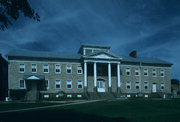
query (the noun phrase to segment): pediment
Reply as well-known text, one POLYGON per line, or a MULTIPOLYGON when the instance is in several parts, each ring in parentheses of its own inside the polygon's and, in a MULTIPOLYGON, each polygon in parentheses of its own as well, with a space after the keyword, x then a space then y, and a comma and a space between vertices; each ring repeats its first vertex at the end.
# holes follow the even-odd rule
POLYGON ((102 53, 98 53, 87 56, 87 58, 91 58, 100 59, 119 59, 119 57, 113 55, 105 52, 100 52, 102 53))
POLYGON ((35 76, 31 76, 26 79, 28 80, 39 80, 41 79, 35 76))

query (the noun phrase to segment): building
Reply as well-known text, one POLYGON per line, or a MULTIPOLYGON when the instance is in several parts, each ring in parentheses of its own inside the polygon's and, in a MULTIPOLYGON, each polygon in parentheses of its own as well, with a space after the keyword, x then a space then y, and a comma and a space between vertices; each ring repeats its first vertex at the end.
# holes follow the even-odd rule
POLYGON ((69 97, 87 97, 91 99, 107 98, 124 97, 136 97, 140 96, 145 97, 153 97, 153 95, 158 95, 160 96, 165 95, 167 96, 171 94, 170 69, 172 64, 162 60, 154 58, 145 58, 137 57, 136 51, 131 52, 129 56, 125 57, 116 56, 110 52, 110 47, 102 46, 82 45, 77 53, 73 54, 58 53, 46 52, 24 51, 15 51, 9 52, 8 57, 9 62, 8 67, 8 79, 9 96, 11 99, 15 99, 36 100, 40 98, 57 98, 62 96, 69 97))
POLYGON ((7 68, 8 70, 7 66, 8 68, 8 63, 6 59, 2 57, 1 53, 0 55, 0 101, 4 101, 5 99, 8 95, 8 73, 7 68))

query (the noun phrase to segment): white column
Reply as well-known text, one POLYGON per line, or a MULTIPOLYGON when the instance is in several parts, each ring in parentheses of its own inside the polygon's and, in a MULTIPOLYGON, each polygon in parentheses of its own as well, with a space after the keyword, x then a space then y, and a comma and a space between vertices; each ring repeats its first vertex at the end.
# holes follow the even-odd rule
POLYGON ((108 63, 108 82, 109 80, 108 84, 109 82, 109 87, 111 87, 111 65, 112 64, 108 63))
POLYGON ((84 62, 84 87, 87 87, 87 62, 84 62))
POLYGON ((120 79, 120 63, 118 63, 117 66, 117 74, 118 86, 119 88, 121 86, 120 79))
POLYGON ((97 66, 95 61, 94 63, 94 87, 98 86, 97 85, 97 66))

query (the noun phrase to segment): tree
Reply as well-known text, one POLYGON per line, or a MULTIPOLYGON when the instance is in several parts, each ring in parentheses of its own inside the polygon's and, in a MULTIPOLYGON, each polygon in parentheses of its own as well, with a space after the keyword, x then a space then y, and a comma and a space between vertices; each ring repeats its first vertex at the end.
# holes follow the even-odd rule
POLYGON ((171 84, 174 84, 179 85, 180 81, 177 79, 171 79, 171 84))
POLYGON ((13 20, 17 20, 19 17, 20 13, 23 13, 24 16, 34 20, 36 21, 40 21, 40 17, 31 7, 28 1, 29 0, 0 0, 0 30, 5 30, 3 29, 8 28, 9 25, 12 25, 11 21, 13 20))

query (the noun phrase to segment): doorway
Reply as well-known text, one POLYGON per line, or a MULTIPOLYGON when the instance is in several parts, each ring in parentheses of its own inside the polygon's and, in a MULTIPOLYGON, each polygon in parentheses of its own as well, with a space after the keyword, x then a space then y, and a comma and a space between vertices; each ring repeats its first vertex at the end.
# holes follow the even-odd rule
POLYGON ((105 92, 105 81, 102 80, 98 80, 97 83, 97 91, 100 92, 105 92))

